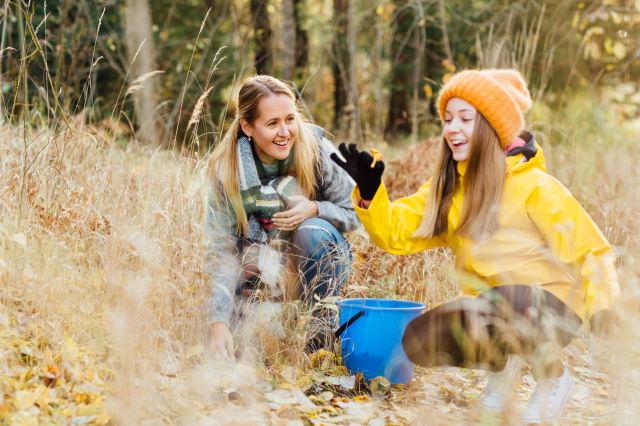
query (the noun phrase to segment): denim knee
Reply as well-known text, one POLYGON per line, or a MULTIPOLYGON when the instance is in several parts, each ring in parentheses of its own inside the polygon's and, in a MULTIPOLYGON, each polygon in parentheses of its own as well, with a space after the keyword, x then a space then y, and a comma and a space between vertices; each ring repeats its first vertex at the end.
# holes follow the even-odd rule
POLYGON ((308 298, 313 294, 323 297, 337 293, 347 277, 351 262, 351 251, 348 243, 340 232, 329 222, 320 218, 312 218, 303 222, 291 238, 297 254, 297 261, 301 276, 304 293, 308 298))

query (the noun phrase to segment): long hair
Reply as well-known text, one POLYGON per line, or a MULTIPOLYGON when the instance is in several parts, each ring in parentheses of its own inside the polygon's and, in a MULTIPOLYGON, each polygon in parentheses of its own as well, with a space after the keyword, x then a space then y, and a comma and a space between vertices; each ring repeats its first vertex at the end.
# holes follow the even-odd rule
POLYGON ((292 145, 293 165, 297 181, 304 195, 310 199, 315 198, 317 186, 317 169, 319 165, 319 148, 309 128, 298 109, 293 91, 286 83, 274 77, 266 75, 257 75, 245 79, 239 92, 237 106, 237 113, 230 127, 214 149, 209 160, 209 173, 214 182, 214 186, 223 196, 235 214, 239 233, 245 233, 248 226, 248 221, 241 198, 238 171, 238 154, 237 141, 242 133, 240 123, 244 118, 249 124, 253 124, 259 113, 258 106, 261 99, 268 96, 278 94, 289 96, 294 103, 294 112, 298 130, 292 145))
MULTIPOLYGON (((467 168, 463 182, 463 190, 464 196, 460 224, 454 233, 476 240, 493 234, 498 229, 498 215, 505 181, 506 163, 499 139, 495 131, 479 112, 471 138, 467 168)), ((431 187, 427 197, 423 219, 413 237, 430 238, 448 232, 448 216, 453 196, 460 180, 452 153, 443 137, 441 149, 431 187)))

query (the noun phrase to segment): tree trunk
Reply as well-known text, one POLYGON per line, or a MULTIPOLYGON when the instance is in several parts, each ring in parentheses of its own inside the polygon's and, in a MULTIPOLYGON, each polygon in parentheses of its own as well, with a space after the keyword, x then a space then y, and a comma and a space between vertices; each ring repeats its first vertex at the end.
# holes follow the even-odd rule
POLYGON ((254 61, 257 74, 270 74, 272 66, 271 42, 272 34, 267 9, 268 0, 251 0, 250 5, 254 23, 254 32, 255 54, 254 61))
POLYGON ((451 51, 448 33, 447 24, 447 14, 445 5, 443 0, 438 0, 438 12, 440 20, 440 25, 442 33, 443 46, 448 60, 450 64, 453 64, 453 56, 451 51))
POLYGON ((416 5, 418 14, 417 13, 418 23, 414 30, 414 45, 415 53, 414 57, 413 74, 411 126, 411 138, 413 143, 418 143, 421 104, 420 93, 422 92, 424 64, 424 54, 426 46, 426 37, 425 26, 426 18, 422 7, 421 0, 418 0, 416 5))
POLYGON ((355 13, 356 7, 355 0, 349 0, 348 9, 348 52, 349 56, 348 79, 348 102, 350 114, 349 127, 349 139, 354 143, 359 143, 361 136, 359 106, 359 99, 357 87, 356 72, 356 62, 357 46, 356 42, 357 30, 357 25, 355 13))
POLYGON ((404 0, 393 0, 399 12, 396 18, 396 25, 392 45, 396 49, 393 53, 394 59, 392 63, 391 92, 387 124, 385 133, 392 137, 398 134, 409 134, 411 130, 411 125, 409 117, 409 99, 411 91, 411 83, 413 79, 412 70, 414 63, 415 52, 411 38, 415 20, 415 11, 413 7, 407 6, 404 0))
POLYGON ((294 76, 297 48, 295 14, 294 9, 295 7, 294 0, 282 0, 282 13, 283 21, 282 38, 283 46, 281 54, 283 68, 282 77, 287 80, 292 80, 294 76))
POLYGON ((305 5, 304 0, 293 0, 294 6, 295 37, 296 39, 296 49, 295 66, 298 72, 305 68, 308 62, 308 56, 309 44, 308 35, 302 24, 304 7, 305 5))
POLYGON ((134 82, 141 87, 133 93, 136 120, 138 127, 138 134, 141 140, 154 144, 162 143, 160 129, 156 120, 156 115, 158 103, 155 95, 157 91, 154 87, 154 78, 149 74, 155 70, 154 46, 152 35, 152 21, 149 6, 147 0, 126 0, 125 20, 128 60, 132 65, 130 75, 130 82, 134 82))
POLYGON ((348 45, 347 41, 348 23, 348 0, 333 0, 334 26, 335 24, 333 44, 333 68, 334 90, 334 128, 339 129, 343 129, 345 121, 343 116, 347 105, 348 70, 350 70, 348 45))
MULTIPOLYGON (((375 80, 373 93, 375 101, 374 118, 373 129, 377 137, 381 137, 384 130, 384 95, 383 86, 384 82, 383 65, 384 40, 385 28, 384 22, 382 14, 376 13, 376 35, 372 66, 375 71, 375 80)), ((378 0, 377 8, 382 8, 384 4, 384 0, 378 0)))

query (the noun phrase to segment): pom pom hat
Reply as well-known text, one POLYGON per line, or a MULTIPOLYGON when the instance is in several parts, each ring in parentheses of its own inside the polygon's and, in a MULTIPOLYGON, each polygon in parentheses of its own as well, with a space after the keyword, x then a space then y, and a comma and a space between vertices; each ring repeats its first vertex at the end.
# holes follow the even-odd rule
POLYGON ((525 80, 518 71, 510 69, 487 69, 485 70, 465 70, 454 75, 442 88, 438 97, 438 106, 440 119, 444 122, 447 103, 452 98, 461 98, 475 107, 491 125, 499 137, 502 147, 506 148, 524 127, 524 113, 531 107, 531 98, 525 80))

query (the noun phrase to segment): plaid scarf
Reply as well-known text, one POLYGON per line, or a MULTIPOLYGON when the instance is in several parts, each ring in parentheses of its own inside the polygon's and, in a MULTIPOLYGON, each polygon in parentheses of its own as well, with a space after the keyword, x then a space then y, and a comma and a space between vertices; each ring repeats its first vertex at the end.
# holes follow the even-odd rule
POLYGON ((286 175, 290 168, 291 158, 278 162, 278 177, 271 179, 267 178, 260 160, 250 139, 243 135, 238 140, 238 169, 240 185, 240 192, 243 204, 248 220, 248 230, 245 237, 252 242, 267 243, 274 239, 287 239, 287 235, 275 228, 272 221, 272 216, 276 213, 286 210, 288 198, 293 195, 302 193, 294 176, 286 175))

